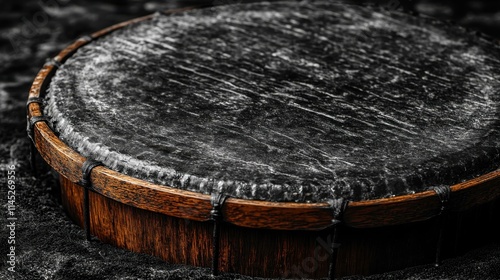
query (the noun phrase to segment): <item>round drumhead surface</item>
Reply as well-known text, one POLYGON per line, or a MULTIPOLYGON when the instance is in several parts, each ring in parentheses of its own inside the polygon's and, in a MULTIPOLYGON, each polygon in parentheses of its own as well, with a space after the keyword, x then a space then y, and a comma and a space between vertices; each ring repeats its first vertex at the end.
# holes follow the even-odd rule
POLYGON ((463 29, 427 18, 357 6, 318 2, 281 2, 234 5, 192 11, 171 15, 156 15, 150 20, 134 24, 100 38, 81 48, 58 69, 50 84, 45 105, 45 113, 51 117, 51 124, 62 140, 83 155, 101 161, 111 169, 158 184, 204 193, 220 191, 237 198, 276 201, 321 202, 340 196, 355 201, 419 192, 440 184, 455 184, 497 168, 499 161, 500 52, 496 45, 463 29))

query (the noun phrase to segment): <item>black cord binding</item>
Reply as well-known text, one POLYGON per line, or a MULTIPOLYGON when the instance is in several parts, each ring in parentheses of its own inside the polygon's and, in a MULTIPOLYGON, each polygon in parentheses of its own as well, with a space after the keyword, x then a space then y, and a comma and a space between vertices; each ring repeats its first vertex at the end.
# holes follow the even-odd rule
POLYGON ((443 186, 438 186, 433 189, 436 193, 441 202, 441 206, 438 219, 438 223, 439 229, 437 246, 436 248, 435 267, 440 266, 441 262, 442 246, 444 234, 445 214, 447 205, 450 197, 451 191, 450 186, 446 186, 442 185, 443 186))
POLYGON ((330 204, 333 210, 333 215, 334 219, 332 221, 332 228, 333 232, 332 245, 331 251, 332 253, 330 265, 329 270, 329 279, 335 279, 335 275, 336 271, 335 270, 337 257, 338 253, 338 248, 342 244, 338 243, 339 229, 339 225, 341 224, 341 220, 349 202, 343 198, 333 199, 330 204))
POLYGON ((27 102, 26 105, 26 109, 27 111, 29 109, 29 105, 33 103, 36 103, 40 105, 40 107, 43 103, 43 98, 39 97, 30 97, 27 102))
MULTIPOLYGON (((36 166, 36 150, 34 136, 34 125, 38 122, 43 121, 48 123, 48 118, 45 116, 34 116, 30 118, 27 115, 27 133, 28 137, 30 140, 30 166, 32 171, 36 178, 37 176, 38 178, 38 174, 36 166)), ((36 101, 32 101, 31 103, 32 103, 36 101)))
POLYGON ((93 41, 94 38, 89 35, 85 35, 81 37, 77 40, 79 41, 83 41, 87 43, 93 41))
POLYGON ((56 68, 60 68, 62 64, 62 63, 57 60, 54 58, 48 58, 46 61, 45 65, 47 66, 50 65, 54 66, 56 68))
POLYGON ((156 16, 164 15, 165 16, 169 16, 172 15, 167 12, 169 10, 157 10, 155 13, 156 16))
POLYGON ((221 193, 212 193, 211 197, 211 201, 212 209, 210 213, 210 217, 214 224, 213 232, 212 263, 212 275, 217 276, 219 272, 218 266, 219 262, 220 236, 220 223, 222 220, 222 208, 224 203, 227 198, 227 196, 221 193))
POLYGON ((84 188, 83 212, 84 216, 84 227, 86 235, 86 240, 89 241, 91 240, 90 227, 90 216, 89 195, 89 191, 92 187, 90 176, 92 171, 95 167, 104 165, 100 162, 96 161, 92 159, 87 159, 82 166, 82 178, 80 183, 84 188))

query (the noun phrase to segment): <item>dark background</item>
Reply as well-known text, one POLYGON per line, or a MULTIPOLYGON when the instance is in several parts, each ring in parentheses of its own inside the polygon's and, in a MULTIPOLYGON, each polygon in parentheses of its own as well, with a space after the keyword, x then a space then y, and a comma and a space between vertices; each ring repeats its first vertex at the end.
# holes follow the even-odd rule
MULTIPOLYGON (((16 179, 16 215, 18 219, 16 230, 16 273, 7 272, 6 256, 8 252, 6 220, 7 214, 2 210, 0 237, 0 279, 211 279, 208 269, 167 264, 155 258, 129 252, 95 241, 85 242, 83 231, 69 220, 60 206, 55 189, 56 183, 48 170, 44 169, 40 178, 36 181, 29 171, 28 156, 28 142, 25 135, 25 104, 29 88, 36 74, 47 58, 55 55, 72 41, 83 35, 96 31, 110 25, 159 10, 195 5, 229 4, 243 2, 236 0, 214 0, 204 1, 190 0, 162 1, 124 0, 90 1, 74 0, 0 0, 0 199, 0 204, 5 205, 7 198, 7 186, 6 175, 10 165, 15 165, 16 179)), ((441 267, 435 268, 431 265, 409 268, 405 270, 367 277, 349 277, 348 279, 500 279, 500 240, 459 257, 446 260, 441 267)), ((489 0, 475 1, 449 1, 414 1, 401 3, 400 9, 412 10, 445 20, 453 20, 457 24, 486 33, 500 39, 500 1, 489 0)), ((363 1, 393 8, 394 1, 363 1)), ((223 275, 215 279, 252 279, 234 275, 223 275)))

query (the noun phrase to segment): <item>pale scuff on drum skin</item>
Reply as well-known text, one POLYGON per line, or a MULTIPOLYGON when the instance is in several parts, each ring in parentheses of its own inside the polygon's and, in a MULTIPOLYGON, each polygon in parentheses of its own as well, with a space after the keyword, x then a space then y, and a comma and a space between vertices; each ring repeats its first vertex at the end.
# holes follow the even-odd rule
POLYGON ((148 21, 117 31, 82 48, 59 69, 51 83, 45 108, 61 138, 82 154, 104 162, 109 168, 156 183, 203 193, 220 191, 237 198, 277 201, 320 202, 339 196, 356 201, 418 192, 438 184, 454 184, 495 169, 500 161, 498 111, 500 95, 500 52, 497 46, 462 29, 427 18, 418 18, 397 12, 375 11, 357 6, 305 2, 299 3, 250 4, 243 12, 230 7, 218 7, 217 18, 210 9, 188 12, 169 16, 159 15, 148 21))

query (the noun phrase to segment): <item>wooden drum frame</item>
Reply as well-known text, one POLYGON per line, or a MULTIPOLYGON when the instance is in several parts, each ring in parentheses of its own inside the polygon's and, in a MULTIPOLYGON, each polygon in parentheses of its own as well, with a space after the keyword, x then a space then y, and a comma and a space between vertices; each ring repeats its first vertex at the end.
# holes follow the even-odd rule
POLYGON ((62 142, 47 124, 40 105, 42 96, 58 66, 66 61, 77 49, 98 38, 130 24, 151 19, 153 14, 112 26, 78 40, 62 51, 38 73, 30 90, 27 108, 29 135, 42 158, 60 175, 61 194, 63 206, 74 221, 103 242, 133 251, 157 256, 168 262, 203 267, 212 267, 212 273, 225 272, 264 277, 305 278, 337 277, 349 275, 365 275, 384 272, 422 264, 439 263, 441 258, 455 256, 499 236, 491 228, 500 213, 500 171, 495 171, 450 187, 449 199, 433 190, 395 197, 349 203, 343 212, 336 211, 328 203, 297 203, 256 201, 231 198, 218 205, 211 196, 154 184, 119 173, 102 166, 89 165, 90 161, 62 142), (90 175, 86 184, 84 175, 90 175))

